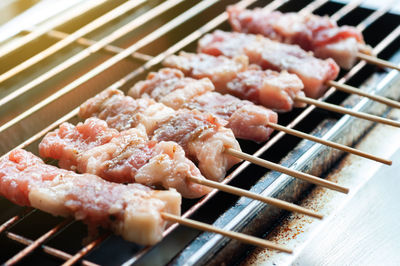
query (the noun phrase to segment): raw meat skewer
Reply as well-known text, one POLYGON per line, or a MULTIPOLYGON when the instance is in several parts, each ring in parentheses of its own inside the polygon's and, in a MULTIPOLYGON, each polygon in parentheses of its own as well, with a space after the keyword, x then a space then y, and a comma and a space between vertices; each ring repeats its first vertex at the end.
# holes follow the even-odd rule
POLYGON ((150 139, 158 142, 163 141, 173 141, 179 144, 184 150, 187 156, 198 164, 199 169, 206 178, 219 181, 225 177, 226 171, 241 160, 233 156, 225 154, 224 150, 229 147, 240 151, 240 147, 231 130, 226 128, 220 124, 220 120, 210 114, 204 114, 198 111, 182 110, 176 111, 166 106, 151 99, 140 99, 136 100, 131 97, 124 95, 121 91, 113 89, 108 89, 85 102, 80 106, 79 116, 83 118, 96 117, 106 121, 109 127, 122 131, 142 125, 145 129, 150 139))
POLYGON ((0 194, 16 204, 24 206, 31 206, 52 214, 62 216, 75 216, 77 220, 82 220, 91 227, 101 226, 110 229, 127 240, 143 245, 154 245, 162 239, 164 229, 169 222, 178 223, 202 230, 213 232, 254 245, 266 248, 275 249, 292 254, 292 250, 275 243, 244 234, 220 229, 207 224, 180 217, 181 196, 175 191, 156 191, 139 184, 131 184, 127 185, 108 182, 95 175, 87 174, 79 174, 52 166, 44 164, 42 160, 34 155, 24 150, 19 149, 12 151, 0 159, 0 194))
POLYGON ((73 216, 78 220, 82 220, 93 228, 99 226, 110 229, 127 240, 144 245, 151 245, 161 240, 164 229, 168 222, 162 217, 161 213, 165 212, 180 216, 181 195, 173 190, 167 191, 157 191, 139 184, 131 184, 127 185, 108 182, 95 175, 87 174, 79 174, 52 166, 44 164, 42 160, 34 155, 23 150, 14 150, 0 160, 0 194, 16 204, 24 206, 31 206, 52 214, 62 216, 73 216))
POLYGON ((206 180, 192 162, 186 158, 181 147, 174 142, 160 142, 148 141, 143 130, 135 128, 124 131, 120 133, 114 129, 108 128, 105 122, 96 118, 89 118, 85 122, 74 126, 68 123, 63 124, 56 130, 47 134, 39 145, 40 156, 57 159, 60 166, 66 169, 76 169, 81 173, 88 173, 95 174, 109 181, 120 183, 139 183, 149 186, 160 185, 165 188, 175 188, 184 198, 198 198, 211 191, 211 188, 216 188, 226 192, 255 199, 287 210, 301 213, 321 219, 321 215, 309 210, 287 202, 253 193, 226 185, 206 180))
POLYGON ((135 128, 120 132, 107 126, 107 123, 97 118, 89 118, 84 123, 80 123, 76 126, 65 122, 56 130, 47 134, 39 145, 40 157, 57 159, 60 167, 69 170, 76 170, 81 173, 94 174, 112 182, 123 183, 139 183, 149 186, 161 186, 166 189, 174 188, 186 198, 198 198, 210 192, 210 188, 192 182, 187 178, 192 176, 201 179, 205 179, 197 168, 190 160, 186 158, 183 149, 176 143, 169 141, 162 141, 158 143, 154 141, 149 141, 146 133, 143 128, 135 128))
POLYGON ((233 32, 233 33, 218 30, 213 33, 205 35, 199 42, 198 51, 210 54, 215 56, 224 55, 231 58, 237 56, 244 55, 248 56, 250 62, 258 65, 263 68, 269 68, 277 70, 286 70, 297 75, 302 81, 304 85, 304 90, 307 97, 299 96, 295 96, 296 101, 299 101, 332 111, 350 115, 364 119, 397 127, 400 127, 400 122, 360 112, 357 112, 346 108, 312 99, 322 96, 327 87, 331 85, 330 81, 337 77, 339 69, 332 59, 322 60, 313 57, 312 53, 308 53, 296 45, 285 44, 270 40, 260 35, 256 35, 233 32))
POLYGON ((184 144, 184 149, 188 151, 187 154, 191 153, 199 164, 199 168, 208 179, 217 180, 222 180, 226 172, 234 163, 238 162, 244 158, 249 161, 272 170, 276 170, 307 181, 316 184, 344 193, 348 193, 348 189, 329 181, 304 173, 284 167, 279 165, 241 152, 240 148, 235 148, 236 143, 232 139, 228 129, 224 129, 211 114, 204 114, 200 112, 187 110, 183 109, 176 111, 150 99, 134 99, 128 96, 123 96, 123 92, 113 89, 108 89, 82 104, 78 114, 83 118, 87 118, 93 116, 106 120, 109 126, 122 130, 129 128, 138 126, 140 121, 146 124, 147 132, 153 130, 151 136, 158 141, 164 140, 173 141, 184 144), (154 117, 154 110, 165 110, 156 112, 154 117), (158 117, 157 123, 154 118, 158 117), (224 142, 228 144, 224 146, 224 142))
MULTIPOLYGON (((212 88, 206 78, 197 81, 191 78, 185 78, 181 70, 164 68, 158 71, 150 73, 145 81, 141 81, 135 84, 128 93, 135 98, 141 97, 152 98, 165 104, 172 107, 187 108, 193 110, 198 110, 204 112, 209 112, 221 119, 227 120, 227 127, 232 129, 236 137, 248 139, 255 141, 266 141, 273 129, 276 129, 303 138, 307 139, 370 159, 390 165, 391 161, 339 144, 321 139, 298 131, 281 126, 276 123, 277 119, 276 114, 260 106, 253 105, 247 101, 241 101, 230 95, 224 95, 204 89, 203 87, 212 88), (269 133, 266 129, 270 129, 269 133)), ((206 55, 203 59, 211 56, 206 55)))

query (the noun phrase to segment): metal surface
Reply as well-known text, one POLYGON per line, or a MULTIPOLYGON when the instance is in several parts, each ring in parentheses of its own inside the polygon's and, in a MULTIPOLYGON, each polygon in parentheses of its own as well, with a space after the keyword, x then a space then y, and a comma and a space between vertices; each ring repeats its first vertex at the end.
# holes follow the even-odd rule
MULTIPOLYGON (((83 14, 91 9, 104 3, 107 0, 101 0, 97 1, 87 1, 79 3, 73 6, 73 8, 68 9, 61 14, 48 21, 40 26, 36 31, 32 33, 17 39, 1 47, 0 52, 0 57, 10 53, 29 42, 39 37, 44 34, 48 31, 64 23, 73 18, 83 14)), ((37 13, 35 14, 40 13, 40 9, 33 12, 37 13)), ((49 17, 55 16, 57 14, 53 14, 49 17)))
MULTIPOLYGON (((242 264, 245 265, 398 265, 400 261, 399 246, 400 236, 399 232, 400 226, 398 222, 400 209, 398 203, 400 185, 398 181, 398 174, 400 167, 398 160, 400 153, 400 130, 379 125, 372 130, 357 146, 357 148, 375 152, 392 158, 395 162, 393 166, 387 167, 374 163, 365 161, 350 155, 345 157, 331 174, 327 178, 345 184, 351 188, 351 193, 346 198, 323 189, 315 189, 303 200, 301 205, 318 211, 325 214, 327 218, 320 222, 311 220, 303 216, 291 215, 280 224, 267 238, 292 247, 296 250, 294 257, 259 249, 255 249, 242 264)), ((388 115, 395 119, 400 119, 400 110, 392 110, 388 115)))
MULTIPOLYGON (((18 145, 37 152, 37 143, 43 135, 65 121, 77 122, 77 106, 83 101, 109 86, 126 90, 147 71, 156 67, 168 55, 183 49, 193 50, 193 45, 198 38, 217 27, 226 27, 227 15, 220 3, 229 4, 231 1, 217 1, 209 0, 189 5, 190 1, 169 0, 164 2, 148 1, 149 9, 144 8, 124 18, 103 30, 76 40, 80 53, 72 53, 31 76, 24 73, 12 79, 12 90, 3 85, 3 102, 7 103, 0 111, 0 119, 4 122, 0 128, 0 135, 9 141, 1 143, 1 154, 18 145), (103 49, 112 52, 113 57, 101 53, 103 49), (102 58, 91 62, 92 57, 102 58), (82 51, 81 44, 88 48, 82 51), (14 95, 6 93, 10 89, 14 95), (55 83, 54 89, 48 89, 55 83), (13 99, 9 104, 6 99, 13 99), (178 10, 180 15, 173 14, 178 10)), ((175 225, 166 231, 162 242, 153 247, 146 248, 125 242, 114 236, 97 238, 87 245, 78 242, 86 235, 77 233, 66 236, 73 244, 56 248, 52 245, 62 246, 60 240, 48 243, 40 248, 37 244, 33 249, 48 252, 59 259, 75 262, 85 257, 84 264, 96 263, 103 264, 165 264, 175 257, 171 264, 215 264, 231 262, 248 249, 234 241, 205 233, 196 238, 198 231, 175 225)), ((199 201, 184 201, 184 217, 192 216, 203 221, 207 221, 225 229, 234 229, 258 235, 268 232, 273 225, 285 213, 275 208, 246 199, 237 199, 214 191, 199 201)), ((287 142, 288 136, 279 132, 263 146, 242 142, 242 149, 261 157, 266 157, 280 149, 291 152, 281 163, 295 169, 319 175, 343 154, 325 147, 304 141, 292 152, 290 146, 295 147, 299 140, 287 142)), ((362 136, 372 123, 345 116, 336 123, 337 117, 321 112, 312 106, 282 117, 281 123, 294 127, 309 123, 307 129, 328 139, 347 144, 351 144, 362 136), (313 125, 315 118, 323 124, 313 125)), ((224 183, 230 182, 248 189, 253 185, 252 191, 296 202, 311 185, 274 172, 267 172, 244 162, 228 176, 224 183)), ((25 216, 15 216, 9 215, 0 227, 7 237, 30 247, 39 240, 49 241, 54 235, 46 235, 47 227, 40 236, 24 237, 26 231, 20 235, 12 232, 27 222, 25 216)), ((383 106, 357 97, 350 97, 343 105, 356 109, 381 114, 387 109, 383 106)), ((400 93, 389 85, 398 77, 390 75, 385 79, 371 84, 366 90, 398 98, 400 93)), ((281 8, 285 11, 300 10, 308 1, 275 0, 265 8, 281 8)), ((51 27, 45 31, 33 29, 31 34, 45 34, 53 39, 71 38, 71 34, 51 27)), ((365 72, 365 63, 361 62, 339 80, 343 84, 365 72)), ((379 53, 400 35, 399 27, 376 47, 375 52, 379 53)), ((315 1, 306 7, 307 12, 333 5, 328 1, 315 1)), ((341 8, 337 20, 355 8, 354 3, 341 8)), ((265 6, 264 2, 253 0, 240 1, 243 6, 255 4, 265 6)), ((329 100, 337 95, 332 87, 322 99, 329 100)), ((74 223, 65 230, 75 230, 81 223, 74 223)), ((278 161, 287 154, 282 154, 273 159, 278 161)), ((372 12, 374 20, 378 18, 377 12, 372 12)), ((360 24, 369 27, 369 21, 360 24)))
MULTIPOLYGON (((389 168, 382 168, 374 175, 347 201, 342 209, 332 214, 332 218, 325 222, 314 237, 309 239, 305 245, 291 263, 295 265, 400 265, 400 225, 399 221, 400 217, 399 192, 400 188, 399 181, 400 164, 398 160, 400 156, 400 149, 391 157, 398 162, 389 168)), ((365 173, 367 168, 364 162, 356 165, 350 174, 365 173)), ((400 134, 396 133, 385 139, 400 148, 400 134)), ((335 175, 344 174, 344 169, 335 175)))
POLYGON ((81 3, 86 0, 61 0, 56 1, 50 0, 43 0, 39 2, 22 0, 19 1, 11 0, 9 4, 5 0, 0 4, 0 8, 4 10, 2 14, 7 18, 2 17, 0 20, 2 21, 6 19, 6 23, 0 23, 0 43, 18 34, 32 26, 36 26, 53 17, 64 12, 75 5, 81 3), (25 9, 22 13, 21 9, 25 9), (10 15, 10 19, 6 17, 10 15))

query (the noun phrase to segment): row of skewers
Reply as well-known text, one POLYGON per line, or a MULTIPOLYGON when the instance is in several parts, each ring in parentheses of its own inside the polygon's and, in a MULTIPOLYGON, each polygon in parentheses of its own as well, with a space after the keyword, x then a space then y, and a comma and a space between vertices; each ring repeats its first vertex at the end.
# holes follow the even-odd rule
MULTIPOLYGON (((138 185, 119 185, 114 183, 129 183, 136 182, 155 187, 173 188, 186 197, 199 197, 207 193, 221 181, 230 167, 244 159, 269 167, 342 192, 349 190, 333 183, 243 154, 235 137, 261 142, 267 140, 274 129, 297 133, 278 125, 276 111, 283 112, 309 104, 315 104, 316 100, 304 97, 319 97, 337 76, 339 69, 334 60, 320 60, 296 46, 285 45, 254 35, 217 31, 202 38, 199 43, 200 54, 183 53, 167 58, 164 63, 168 68, 149 74, 147 80, 137 83, 125 97, 119 90, 108 89, 82 105, 79 114, 82 118, 88 118, 85 122, 77 125, 65 124, 45 137, 40 145, 40 156, 59 160, 59 167, 88 174, 81 175, 46 165, 38 158, 21 150, 15 150, 1 160, 1 194, 20 205, 30 205, 57 215, 74 215, 92 225, 100 225, 112 229, 127 239, 143 244, 153 244, 160 240, 161 233, 168 220, 177 221, 176 215, 180 213, 180 195, 173 190, 157 191, 138 185), (10 187, 10 182, 18 182, 17 189, 10 187), (104 196, 101 191, 116 191, 104 196), (143 216, 137 215, 135 211, 143 211, 143 216), (188 158, 197 163, 199 170, 188 158), (95 175, 111 182, 104 181, 95 175), (53 202, 48 198, 57 199, 53 202)), ((318 214, 287 203, 248 194, 248 196, 281 205, 285 208, 321 218, 318 214)), ((339 37, 331 33, 331 23, 326 34, 331 41, 343 41, 345 36, 355 39, 358 48, 362 45, 364 51, 368 50, 359 37, 339 31, 339 37)), ((232 21, 241 17, 246 22, 259 15, 248 10, 239 10, 233 7, 228 10, 232 21)), ((390 161, 347 148, 356 154, 388 164, 390 161)), ((320 42, 309 47, 322 43, 330 48, 343 48, 342 44, 320 42)), ((237 21, 233 29, 251 32, 237 21)), ((398 126, 397 122, 374 117, 375 120, 398 126)), ((289 252, 285 247, 274 246, 268 242, 268 246, 289 252)), ((298 37, 280 36, 287 42, 298 37)), ((328 143, 337 149, 342 145, 328 143)), ((309 135, 312 140, 323 141, 309 135)), ((344 41, 346 45, 355 41, 344 41)))

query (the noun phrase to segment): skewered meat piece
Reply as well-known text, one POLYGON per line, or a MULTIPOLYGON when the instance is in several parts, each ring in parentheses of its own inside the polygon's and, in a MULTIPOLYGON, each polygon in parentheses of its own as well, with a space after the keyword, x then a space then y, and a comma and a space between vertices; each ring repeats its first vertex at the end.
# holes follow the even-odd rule
POLYGON ((234 164, 239 163, 241 160, 235 157, 228 155, 223 151, 227 148, 232 148, 240 151, 240 147, 231 130, 222 126, 215 117, 210 114, 206 114, 195 110, 180 109, 176 113, 174 117, 167 122, 163 124, 154 132, 153 139, 160 141, 163 140, 171 140, 176 142, 182 146, 187 153, 194 161, 198 162, 198 166, 204 176, 210 179, 220 181, 225 177, 227 170, 231 168, 234 164))
POLYGON ((181 71, 173 71, 172 69, 163 71, 149 73, 146 81, 139 81, 134 87, 130 89, 129 95, 135 98, 139 98, 144 95, 148 98, 154 99, 155 101, 160 102, 176 110, 180 108, 184 104, 197 96, 214 90, 214 86, 210 80, 206 78, 198 80, 190 78, 185 78, 181 71))
POLYGON ((225 95, 215 92, 209 92, 198 97, 184 105, 181 107, 204 112, 209 112, 221 118, 225 118, 229 123, 225 126, 232 129, 236 138, 246 139, 258 142, 262 142, 268 140, 273 131, 267 124, 270 123, 277 123, 278 117, 276 113, 268 109, 257 106, 248 101, 242 100, 230 95, 225 95))
POLYGON ((76 126, 65 122, 56 130, 47 134, 39 145, 39 152, 42 157, 55 159, 59 160, 59 165, 68 170, 76 170, 81 173, 95 174, 109 181, 120 183, 139 183, 150 186, 161 186, 167 189, 174 188, 186 198, 198 198, 210 192, 209 188, 189 181, 187 177, 192 176, 204 178, 193 162, 186 158, 182 147, 171 141, 163 142, 149 141, 144 128, 135 128, 120 132, 107 126, 107 122, 94 118, 89 118, 84 123, 80 123, 76 126))
POLYGON ((167 223, 162 217, 161 212, 166 212, 180 216, 181 195, 173 190, 167 191, 157 191, 139 184, 131 184, 127 185, 114 183, 106 181, 97 176, 90 174, 79 174, 52 166, 44 164, 42 160, 34 155, 24 150, 19 149, 12 151, 0 159, 0 194, 18 205, 34 207, 54 215, 67 216, 74 216, 76 220, 81 220, 93 228, 100 226, 112 230, 127 240, 144 245, 151 245, 161 240, 163 232, 167 223))
POLYGON ((182 146, 187 156, 198 164, 199 169, 206 178, 214 180, 221 180, 225 177, 226 171, 241 160, 224 153, 225 148, 230 148, 240 150, 240 146, 233 134, 231 130, 224 127, 219 123, 218 119, 210 114, 201 113, 197 111, 183 110, 175 111, 161 103, 158 103, 151 99, 134 99, 128 96, 124 96, 121 91, 113 89, 108 89, 81 105, 79 115, 83 118, 88 118, 94 116, 106 121, 110 127, 120 130, 124 130, 142 125, 145 127, 147 133, 152 140, 158 141, 174 141, 182 146))
POLYGON ((311 52, 306 52, 298 46, 276 42, 260 35, 249 34, 234 32, 226 32, 218 30, 206 35, 199 40, 198 52, 205 53, 215 56, 223 55, 232 58, 241 55, 247 55, 250 63, 258 65, 264 69, 270 69, 278 71, 286 70, 290 73, 296 74, 302 81, 304 85, 304 92, 308 97, 317 98, 323 95, 327 87, 325 83, 336 78, 339 72, 339 67, 331 58, 323 60, 314 57, 311 52))
POLYGON ((169 120, 173 116, 175 112, 173 109, 149 99, 141 99, 135 100, 130 97, 126 97, 122 91, 115 89, 107 89, 94 97, 89 99, 80 107, 79 116, 85 119, 91 117, 96 117, 107 122, 109 127, 122 131, 142 125, 146 128, 146 132, 150 137, 159 124, 169 120))
POLYGON ((231 58, 220 56, 217 57, 202 53, 197 54, 184 52, 182 51, 179 56, 175 55, 168 56, 163 62, 164 66, 181 70, 185 75, 196 79, 209 78, 212 82, 215 88, 215 90, 223 94, 230 94, 231 92, 227 86, 227 84, 236 78, 237 74, 247 70, 249 66, 248 57, 243 55, 231 58))
POLYGON ((297 76, 286 71, 278 72, 270 70, 261 70, 258 66, 254 65, 248 66, 248 58, 242 55, 231 59, 222 55, 217 57, 202 53, 197 54, 182 52, 178 55, 172 55, 166 58, 163 63, 165 66, 179 69, 186 75, 197 79, 208 78, 212 81, 217 91, 223 94, 230 94, 244 100, 248 100, 256 104, 260 104, 279 112, 284 112, 291 111, 293 107, 305 107, 304 103, 294 101, 294 96, 304 96, 303 88, 303 84, 297 76))
MULTIPOLYGON (((177 69, 165 68, 155 72, 150 73, 145 81, 140 81, 131 88, 128 94, 135 98, 152 98, 176 109, 181 108, 186 108, 192 110, 197 110, 203 112, 208 112, 221 119, 223 124, 227 122, 226 126, 231 129, 236 137, 260 142, 268 139, 273 130, 266 125, 269 122, 277 123, 277 114, 274 112, 261 106, 254 105, 252 102, 242 100, 230 95, 222 95, 219 93, 210 91, 209 86, 210 82, 208 78, 197 80, 190 78, 185 78, 183 73, 177 69), (191 95, 191 97, 185 97, 185 101, 178 105, 177 104, 181 99, 180 95, 191 95), (170 92, 167 96, 163 90, 170 92)), ((211 90, 213 88, 211 83, 211 90)))
POLYGON ((361 32, 354 27, 348 26, 338 26, 336 22, 327 16, 319 16, 311 14, 291 13, 282 13, 278 11, 272 12, 264 9, 258 8, 251 10, 241 8, 237 6, 231 6, 227 8, 230 24, 235 31, 246 33, 259 34, 274 40, 285 43, 294 44, 298 44, 302 48, 308 51, 313 51, 316 56, 322 58, 332 58, 342 67, 348 69, 352 67, 357 59, 357 55, 358 51, 370 53, 371 51, 364 41, 361 32))

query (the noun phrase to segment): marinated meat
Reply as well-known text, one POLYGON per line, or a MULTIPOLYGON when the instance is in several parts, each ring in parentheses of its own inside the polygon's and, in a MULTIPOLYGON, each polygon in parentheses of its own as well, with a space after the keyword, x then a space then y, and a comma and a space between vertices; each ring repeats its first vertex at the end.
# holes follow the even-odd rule
POLYGON ((140 99, 136 100, 131 97, 126 97, 122 91, 114 89, 108 89, 89 99, 80 106, 79 116, 85 119, 91 117, 96 117, 107 122, 109 127, 122 131, 142 125, 145 126, 147 134, 151 135, 157 125, 171 118, 175 111, 163 104, 155 102, 153 99, 140 99))
POLYGON ((209 78, 212 82, 215 88, 215 90, 223 94, 228 94, 231 92, 227 88, 227 84, 235 78, 236 78, 237 74, 243 71, 246 71, 249 65, 247 56, 242 55, 231 59, 222 55, 217 57, 202 53, 196 54, 192 53, 180 52, 180 55, 172 55, 166 58, 163 62, 164 66, 178 69, 183 72, 185 76, 192 77, 196 79, 209 78))
POLYGON ((260 104, 266 107, 279 112, 284 112, 291 111, 293 107, 304 107, 305 104, 294 101, 294 96, 304 96, 303 85, 300 79, 295 74, 290 74, 286 71, 278 72, 270 70, 262 70, 254 65, 247 66, 247 56, 241 56, 231 59, 224 56, 213 56, 201 53, 195 54, 182 52, 178 55, 173 55, 166 58, 163 63, 165 66, 179 69, 186 75, 197 79, 202 78, 209 78, 215 86, 216 91, 225 94, 230 94, 244 100, 248 100, 256 104, 260 104))
POLYGON ((306 52, 298 46, 276 42, 260 35, 249 34, 234 32, 225 32, 218 30, 210 34, 208 34, 199 40, 198 52, 205 53, 215 56, 223 55, 232 58, 241 55, 247 55, 250 63, 258 65, 264 69, 269 69, 279 71, 285 70, 298 76, 302 81, 304 85, 304 92, 308 97, 317 98, 323 95, 327 87, 325 82, 335 79, 339 72, 339 66, 331 59, 322 60, 314 57, 311 52, 306 52))
POLYGON ((229 16, 229 21, 232 27, 236 31, 245 33, 260 34, 276 41, 292 44, 296 44, 308 51, 313 51, 317 57, 334 59, 341 67, 348 69, 353 66, 357 58, 358 50, 367 51, 371 49, 365 44, 362 34, 355 27, 347 26, 338 26, 336 22, 331 19, 327 16, 319 16, 311 14, 291 13, 282 13, 278 11, 271 12, 265 9, 257 8, 251 10, 240 8, 237 6, 231 6, 227 9, 229 16))
POLYGON ((240 151, 240 147, 231 130, 220 125, 215 117, 210 114, 205 114, 195 110, 180 109, 175 113, 174 117, 167 122, 161 125, 154 133, 153 139, 160 141, 172 140, 180 144, 184 149, 187 155, 196 162, 203 175, 210 179, 220 181, 225 177, 226 171, 242 160, 224 153, 225 148, 232 148, 240 151))
MULTIPOLYGON (((182 72, 176 69, 164 68, 157 72, 150 73, 147 80, 138 82, 129 92, 128 94, 134 97, 148 97, 154 92, 148 89, 151 88, 157 92, 168 86, 173 92, 174 88, 187 95, 192 94, 193 96, 181 104, 176 103, 180 101, 179 97, 176 101, 173 97, 169 97, 165 101, 163 96, 156 99, 163 102, 167 105, 176 109, 181 108, 186 108, 192 110, 196 110, 207 113, 210 113, 219 118, 219 123, 224 124, 233 131, 235 137, 252 140, 257 142, 266 141, 269 137, 273 130, 266 125, 269 122, 277 123, 277 114, 274 112, 261 106, 254 105, 252 102, 242 100, 230 95, 222 95, 216 92, 212 92, 208 90, 197 89, 192 85, 197 81, 191 78, 184 78, 182 72), (180 77, 173 80, 168 78, 169 76, 180 77), (146 91, 142 95, 136 93, 139 91, 146 91), (169 105, 169 102, 173 102, 176 104, 169 105), (200 91, 204 93, 193 93, 200 91), (141 87, 146 87, 146 89, 141 89, 141 87), (183 86, 186 82, 187 86, 183 86)), ((200 83, 197 88, 201 87, 200 83)))
POLYGON ((148 75, 146 80, 137 82, 129 91, 129 95, 135 98, 150 98, 162 103, 174 109, 179 109, 181 105, 197 96, 209 91, 213 91, 214 87, 209 79, 202 79, 198 80, 190 78, 185 78, 181 71, 177 71, 165 69, 156 73, 152 72, 148 75))
POLYGON ((144 129, 135 128, 120 132, 114 129, 109 128, 105 122, 96 118, 89 118, 85 122, 74 126, 68 123, 64 123, 56 130, 47 134, 39 145, 39 149, 41 157, 57 159, 60 166, 68 170, 76 170, 81 173, 95 174, 109 181, 120 183, 139 183, 151 186, 161 186, 167 189, 174 188, 184 197, 191 198, 200 197, 209 192, 209 188, 199 185, 188 180, 189 176, 204 178, 194 164, 186 158, 183 149, 177 144, 171 141, 163 142, 149 141, 144 129), (104 141, 106 135, 108 141, 104 141))
POLYGON ((127 240, 144 245, 150 245, 154 244, 162 239, 162 234, 167 223, 162 216, 162 212, 180 215, 181 195, 173 190, 165 191, 157 191, 139 184, 132 184, 126 185, 109 182, 91 174, 78 174, 46 164, 39 158, 24 150, 19 149, 12 151, 0 159, 0 194, 18 205, 34 207, 54 215, 67 216, 74 216, 76 220, 81 220, 93 228, 99 226, 110 229, 127 240))
POLYGON ((214 92, 209 92, 198 97, 192 101, 182 106, 192 110, 198 110, 204 112, 210 112, 215 115, 228 121, 227 127, 232 130, 236 138, 246 139, 258 142, 262 142, 267 140, 273 131, 268 125, 268 123, 277 123, 278 117, 276 113, 268 109, 255 105, 248 101, 242 100, 230 95, 224 95, 214 92))
POLYGON ((150 139, 157 141, 174 141, 182 145, 187 156, 192 159, 197 163, 202 174, 207 178, 215 180, 222 180, 225 176, 227 170, 241 160, 224 153, 225 148, 229 148, 240 150, 240 146, 230 129, 223 127, 215 116, 198 112, 187 110, 181 110, 178 112, 160 103, 155 102, 151 99, 138 99, 136 100, 129 96, 123 96, 123 93, 113 89, 108 89, 83 104, 79 113, 85 117, 98 116, 101 114, 101 118, 106 121, 110 127, 116 126, 119 128, 125 129, 140 125, 144 126, 150 139), (148 108, 138 113, 136 107, 140 103, 145 102, 149 103, 148 108), (133 119, 129 119, 129 115, 137 117, 136 121, 141 121, 142 124, 136 123, 131 123, 133 119), (118 110, 122 111, 123 115, 118 115, 118 110), (105 102, 112 102, 112 104, 102 104, 105 102), (130 115, 127 110, 132 110, 130 115), (98 107, 92 109, 93 105, 98 107), (117 93, 118 97, 114 97, 117 93))

